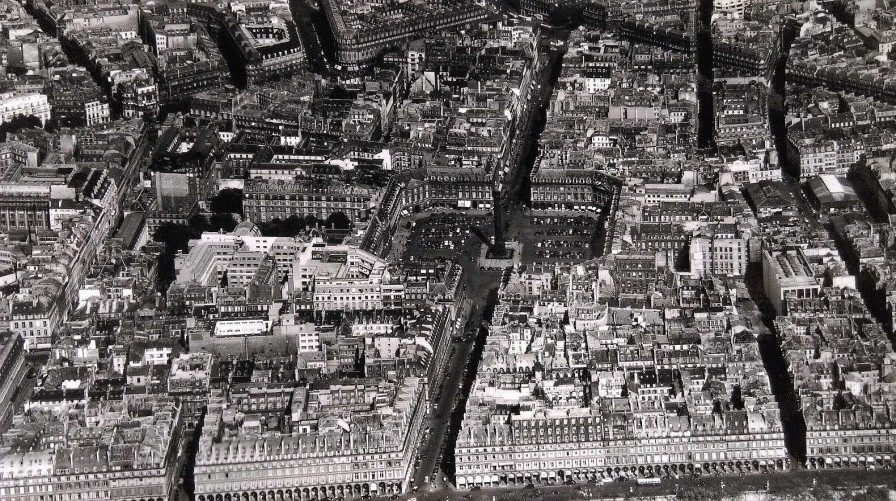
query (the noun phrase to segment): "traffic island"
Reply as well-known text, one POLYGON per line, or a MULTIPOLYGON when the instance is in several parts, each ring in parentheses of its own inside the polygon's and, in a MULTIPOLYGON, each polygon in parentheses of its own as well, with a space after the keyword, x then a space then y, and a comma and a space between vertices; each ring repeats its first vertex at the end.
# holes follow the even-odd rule
POLYGON ((485 270, 501 270, 519 266, 522 253, 522 244, 517 241, 503 242, 503 251, 498 251, 496 246, 485 244, 481 245, 479 257, 479 268, 485 270))

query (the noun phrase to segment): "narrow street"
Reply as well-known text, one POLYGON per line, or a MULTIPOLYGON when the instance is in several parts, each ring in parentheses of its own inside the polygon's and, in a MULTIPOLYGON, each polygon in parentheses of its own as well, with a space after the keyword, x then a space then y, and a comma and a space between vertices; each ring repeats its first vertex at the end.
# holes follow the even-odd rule
POLYGON ((713 56, 713 41, 710 24, 713 11, 713 2, 709 0, 700 0, 698 5, 696 39, 697 87, 698 113, 698 131, 697 144, 698 148, 715 148, 715 123, 713 85, 714 79, 713 56))
MULTIPOLYGON (((461 389, 466 386, 463 377, 469 370, 468 363, 476 345, 480 343, 479 334, 484 311, 486 298, 482 297, 480 303, 475 304, 464 330, 465 341, 453 343, 454 353, 449 362, 448 369, 441 387, 441 395, 435 408, 427 418, 424 427, 430 431, 426 434, 422 445, 419 449, 419 463, 413 477, 413 486, 426 491, 432 491, 451 488, 446 482, 446 475, 444 468, 445 452, 448 448, 449 436, 456 437, 456 429, 452 427, 453 415, 461 398, 461 389)), ((437 387, 432 391, 440 391, 437 387)))
MULTIPOLYGON (((541 49, 544 53, 529 88, 516 129, 511 136, 512 143, 505 164, 508 170, 501 180, 504 211, 512 210, 511 206, 527 202, 528 194, 528 180, 538 154, 538 140, 546 122, 546 111, 561 69, 562 59, 565 52, 565 44, 570 31, 551 28, 542 28, 541 49)), ((509 221, 512 214, 507 213, 505 219, 509 221)))
MULTIPOLYGON (((761 356, 780 410, 782 425, 785 437, 785 446, 792 459, 790 469, 800 468, 806 456, 806 426, 786 363, 775 333, 773 324, 776 313, 763 292, 761 263, 750 263, 745 280, 751 297, 759 309, 748 313, 757 324, 762 323, 762 329, 757 329, 757 335, 761 356)), ((797 179, 788 174, 786 149, 787 141, 787 132, 785 122, 786 55, 792 40, 793 33, 785 29, 782 34, 785 38, 782 42, 782 50, 770 83, 768 105, 770 128, 786 183, 796 202, 800 212, 805 219, 804 224, 817 228, 820 224, 817 213, 809 206, 797 179)))
POLYGON ((329 75, 331 69, 330 64, 325 57, 323 43, 319 36, 317 28, 314 23, 315 18, 321 15, 319 11, 314 8, 305 0, 290 0, 290 9, 308 61, 309 69, 315 73, 324 76, 329 75))

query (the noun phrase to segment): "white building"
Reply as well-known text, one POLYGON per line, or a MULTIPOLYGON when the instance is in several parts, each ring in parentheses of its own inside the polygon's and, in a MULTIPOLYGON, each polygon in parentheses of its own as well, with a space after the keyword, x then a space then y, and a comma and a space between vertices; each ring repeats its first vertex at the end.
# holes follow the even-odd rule
POLYGON ((304 244, 293 264, 293 271, 291 277, 294 290, 312 292, 315 310, 375 310, 400 306, 404 296, 404 284, 396 277, 392 277, 386 261, 355 246, 345 245, 328 245, 316 239, 310 243, 304 244))
POLYGON ((85 103, 86 126, 90 126, 98 124, 109 123, 111 120, 111 114, 109 104, 99 101, 95 101, 91 102, 85 103))
POLYGON ((176 451, 182 422, 180 408, 174 399, 150 397, 146 398, 131 398, 126 401, 89 402, 84 407, 63 405, 56 408, 41 408, 37 419, 30 414, 16 416, 16 424, 3 437, 12 440, 33 443, 31 447, 8 448, 0 459, 0 500, 9 501, 99 499, 117 501, 170 499, 175 495, 177 466, 176 451), (40 441, 39 436, 54 436, 54 442, 40 441), (123 423, 130 431, 124 434, 123 423))
POLYGON ((723 168, 719 173, 719 181, 720 185, 731 184, 739 184, 754 183, 765 180, 778 181, 782 180, 782 173, 780 167, 774 163, 765 161, 761 158, 757 157, 751 158, 739 158, 726 162, 723 168))
POLYGON ((284 499, 358 498, 362 496, 399 494, 406 491, 414 466, 414 458, 426 409, 426 383, 419 378, 409 377, 396 384, 387 382, 350 384, 334 384, 310 390, 303 388, 294 392, 291 405, 293 429, 290 433, 259 434, 254 422, 234 420, 235 412, 225 404, 210 405, 204 420, 195 466, 196 478, 195 497, 196 501, 216 501, 232 495, 237 499, 260 499, 272 491, 284 499), (373 410, 336 414, 346 404, 373 410))
POLYGON ((215 325, 214 333, 215 337, 246 336, 263 335, 270 332, 272 323, 270 320, 258 319, 240 319, 238 320, 220 320, 215 325))
POLYGON ((714 13, 720 15, 732 18, 743 18, 745 9, 748 4, 747 0, 713 0, 714 13))
POLYGON ((779 314, 786 314, 782 311, 785 297, 790 296, 800 298, 817 297, 821 288, 819 280, 815 277, 809 262, 801 249, 782 251, 763 251, 762 257, 763 271, 763 282, 765 293, 779 314))
POLYGON ((261 252, 245 251, 238 251, 231 256, 226 268, 226 273, 228 286, 233 286, 246 287, 251 283, 262 266, 267 257, 265 253, 261 252))
POLYGON ((242 223, 230 233, 206 232, 198 239, 189 242, 189 253, 177 256, 175 260, 175 268, 178 273, 176 283, 197 282, 202 285, 210 285, 218 283, 227 272, 229 280, 235 279, 239 282, 248 276, 248 281, 258 266, 249 271, 249 261, 243 262, 231 268, 230 264, 233 259, 257 254, 263 258, 265 254, 272 257, 276 265, 276 270, 281 280, 291 269, 297 252, 303 243, 291 238, 261 236, 256 226, 250 223, 242 223))
POLYGON ((5 123, 18 116, 33 116, 37 118, 41 121, 41 127, 45 126, 51 115, 51 107, 45 94, 35 93, 18 94, 14 92, 0 93, 0 124, 5 123))
POLYGON ((661 202, 679 202, 688 201, 693 194, 693 189, 689 186, 682 184, 652 183, 643 184, 643 195, 645 204, 658 204, 661 202))
POLYGON ((746 272, 749 259, 748 247, 748 239, 737 237, 735 228, 718 228, 708 234, 704 235, 695 235, 692 239, 689 247, 690 269, 692 274, 702 276, 720 275, 725 276, 743 276, 746 272))

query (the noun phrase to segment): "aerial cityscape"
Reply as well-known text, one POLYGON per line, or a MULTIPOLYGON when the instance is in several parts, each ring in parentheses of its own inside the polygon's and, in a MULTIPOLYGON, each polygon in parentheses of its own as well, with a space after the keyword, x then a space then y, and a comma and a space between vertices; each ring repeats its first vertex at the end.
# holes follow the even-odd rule
POLYGON ((887 0, 0 0, 0 471, 0 501, 597 500, 740 500, 881 501, 896 498, 896 5, 887 0))

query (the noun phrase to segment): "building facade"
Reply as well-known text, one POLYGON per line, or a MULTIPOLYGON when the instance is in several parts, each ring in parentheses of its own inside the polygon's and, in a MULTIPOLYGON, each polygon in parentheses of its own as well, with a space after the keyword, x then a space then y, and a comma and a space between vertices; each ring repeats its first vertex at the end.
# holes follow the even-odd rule
POLYGON ((47 432, 51 440, 43 443, 55 446, 36 449, 14 448, 0 459, 0 497, 6 501, 31 501, 35 499, 104 499, 112 501, 169 501, 174 499, 177 473, 177 454, 181 425, 179 408, 173 399, 159 398, 110 402, 92 402, 81 408, 64 406, 56 409, 45 409, 51 417, 50 424, 59 422, 62 434, 38 421, 35 426, 29 426, 30 415, 16 416, 13 425, 3 437, 7 439, 26 439, 38 430, 47 432), (107 435, 81 433, 84 426, 107 432, 113 438, 107 442, 101 438, 107 435), (66 426, 62 426, 60 413, 66 413, 66 426))
POLYGON ((45 126, 51 115, 51 107, 46 95, 38 93, 19 94, 10 92, 0 94, 0 124, 5 123, 18 116, 32 116, 39 119, 42 127, 45 126))
POLYGON ((407 490, 422 424, 427 409, 425 384, 420 378, 407 378, 396 387, 380 386, 392 397, 388 399, 394 411, 390 417, 371 410, 374 395, 363 385, 329 385, 319 390, 298 389, 292 400, 293 430, 262 437, 244 423, 235 436, 222 433, 227 416, 223 411, 227 406, 211 406, 205 418, 195 469, 195 493, 197 501, 217 501, 227 499, 295 500, 399 494, 407 490), (321 412, 342 407, 350 418, 338 423, 321 412))
POLYGON ((19 390, 27 370, 25 362, 25 343, 21 336, 13 333, 0 334, 0 372, 3 376, 0 386, 0 432, 4 432, 11 422, 12 415, 14 410, 12 406, 14 397, 19 390))
POLYGON ((352 221, 359 219, 370 207, 372 195, 370 191, 360 187, 347 185, 340 182, 320 180, 273 181, 258 180, 250 180, 245 183, 244 192, 244 213, 250 221, 268 221, 275 218, 285 219, 295 214, 301 217, 310 215, 320 219, 325 219, 336 213, 343 213, 352 221))

